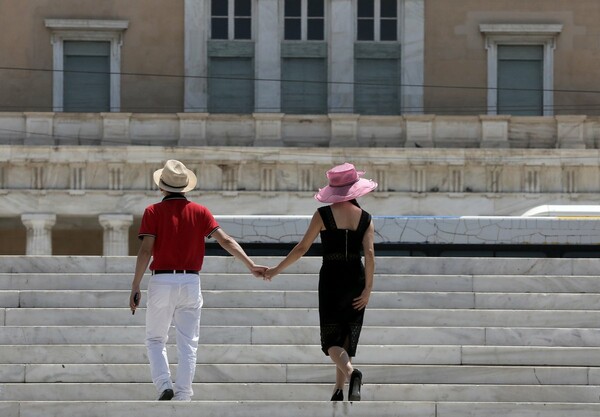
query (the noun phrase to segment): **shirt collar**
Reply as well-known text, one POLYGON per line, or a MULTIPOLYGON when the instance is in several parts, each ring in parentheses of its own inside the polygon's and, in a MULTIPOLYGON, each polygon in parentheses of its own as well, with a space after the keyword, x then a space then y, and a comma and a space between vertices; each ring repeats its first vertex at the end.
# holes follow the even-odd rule
POLYGON ((180 193, 171 193, 163 198, 162 201, 164 201, 176 199, 180 199, 187 200, 187 199, 184 194, 180 193))

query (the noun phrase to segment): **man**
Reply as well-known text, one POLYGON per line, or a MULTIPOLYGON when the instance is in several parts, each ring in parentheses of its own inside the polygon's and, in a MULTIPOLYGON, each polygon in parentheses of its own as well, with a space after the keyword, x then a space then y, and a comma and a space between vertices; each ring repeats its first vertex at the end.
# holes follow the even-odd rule
POLYGON ((250 259, 238 243, 221 229, 211 213, 206 207, 187 200, 184 193, 194 189, 197 183, 196 175, 178 160, 169 160, 162 169, 157 170, 152 177, 164 196, 163 200, 146 208, 140 225, 139 236, 142 241, 137 257, 130 298, 130 307, 134 313, 141 297, 140 284, 151 259, 150 269, 152 273, 147 292, 146 329, 146 343, 149 359, 152 379, 159 393, 159 400, 171 400, 190 401, 193 394, 192 383, 195 371, 199 332, 200 314, 203 301, 199 276, 205 253, 204 239, 213 237, 229 253, 243 262, 255 277, 261 277, 267 267, 258 266, 250 259), (179 361, 174 385, 171 379, 166 349, 169 328, 173 322, 176 329, 176 339, 179 361))

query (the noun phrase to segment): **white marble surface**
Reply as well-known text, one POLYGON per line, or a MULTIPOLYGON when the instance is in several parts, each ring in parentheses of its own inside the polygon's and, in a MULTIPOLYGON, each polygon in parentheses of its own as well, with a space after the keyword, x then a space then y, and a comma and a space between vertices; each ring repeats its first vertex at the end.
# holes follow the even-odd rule
MULTIPOLYGON (((377 243, 470 244, 538 244, 542 245, 565 244, 588 244, 593 245, 600 244, 600 222, 592 219, 529 218, 511 217, 446 217, 424 216, 373 216, 377 243)), ((310 216, 216 216, 221 226, 231 235, 242 242, 265 243, 291 243, 298 242, 304 234, 310 221, 310 216)))
MULTIPOLYGON (((311 394, 307 392, 301 400, 292 394, 289 401, 283 403, 276 401, 240 401, 233 398, 226 401, 210 401, 201 405, 202 415, 208 417, 239 417, 273 415, 284 417, 304 416, 325 417, 337 416, 384 417, 390 417, 400 415, 409 415, 413 417, 436 417, 435 404, 431 403, 407 403, 391 401, 374 403, 347 402, 341 403, 316 401, 310 400, 311 394)), ((91 417, 104 417, 108 415, 115 417, 130 417, 132 405, 140 413, 147 417, 180 416, 186 416, 194 415, 199 407, 197 403, 154 402, 148 403, 115 402, 81 403, 43 402, 39 403, 27 402, 20 405, 18 414, 12 414, 5 417, 38 417, 42 415, 49 417, 68 417, 85 415, 91 417)), ((316 392, 314 397, 323 396, 322 392, 316 392)))

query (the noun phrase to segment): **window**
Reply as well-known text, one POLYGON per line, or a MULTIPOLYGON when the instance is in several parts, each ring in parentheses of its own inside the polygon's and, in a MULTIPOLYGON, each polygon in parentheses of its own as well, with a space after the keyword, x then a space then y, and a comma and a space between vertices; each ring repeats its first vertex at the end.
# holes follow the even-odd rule
POLYGON ((211 38, 217 40, 248 40, 252 38, 252 0, 211 0, 211 38))
POLYGON ((284 40, 297 40, 320 41, 324 40, 324 0, 285 0, 284 7, 284 40))
POLYGON ((357 7, 357 41, 398 41, 398 7, 397 0, 358 0, 357 7))
POLYGON ((63 111, 68 112, 110 112, 110 42, 96 42, 64 41, 64 96, 63 111))
POLYGON ((556 39, 562 30, 562 25, 558 24, 481 24, 480 31, 486 36, 486 48, 488 52, 488 92, 487 96, 488 114, 553 115, 554 61, 554 51, 556 44, 556 39))
POLYGON ((123 38, 123 32, 128 28, 128 21, 104 20, 47 19, 44 24, 52 31, 53 59, 53 110, 57 112, 68 111, 77 111, 90 112, 105 111, 120 112, 120 91, 121 49, 123 38))

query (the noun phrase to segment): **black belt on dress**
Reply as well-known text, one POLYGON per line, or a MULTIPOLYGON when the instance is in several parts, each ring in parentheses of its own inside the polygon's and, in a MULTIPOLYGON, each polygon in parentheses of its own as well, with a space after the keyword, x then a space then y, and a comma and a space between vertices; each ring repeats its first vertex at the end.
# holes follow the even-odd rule
POLYGON ((162 274, 192 274, 199 275, 199 271, 197 270, 155 270, 151 272, 153 275, 162 274))

